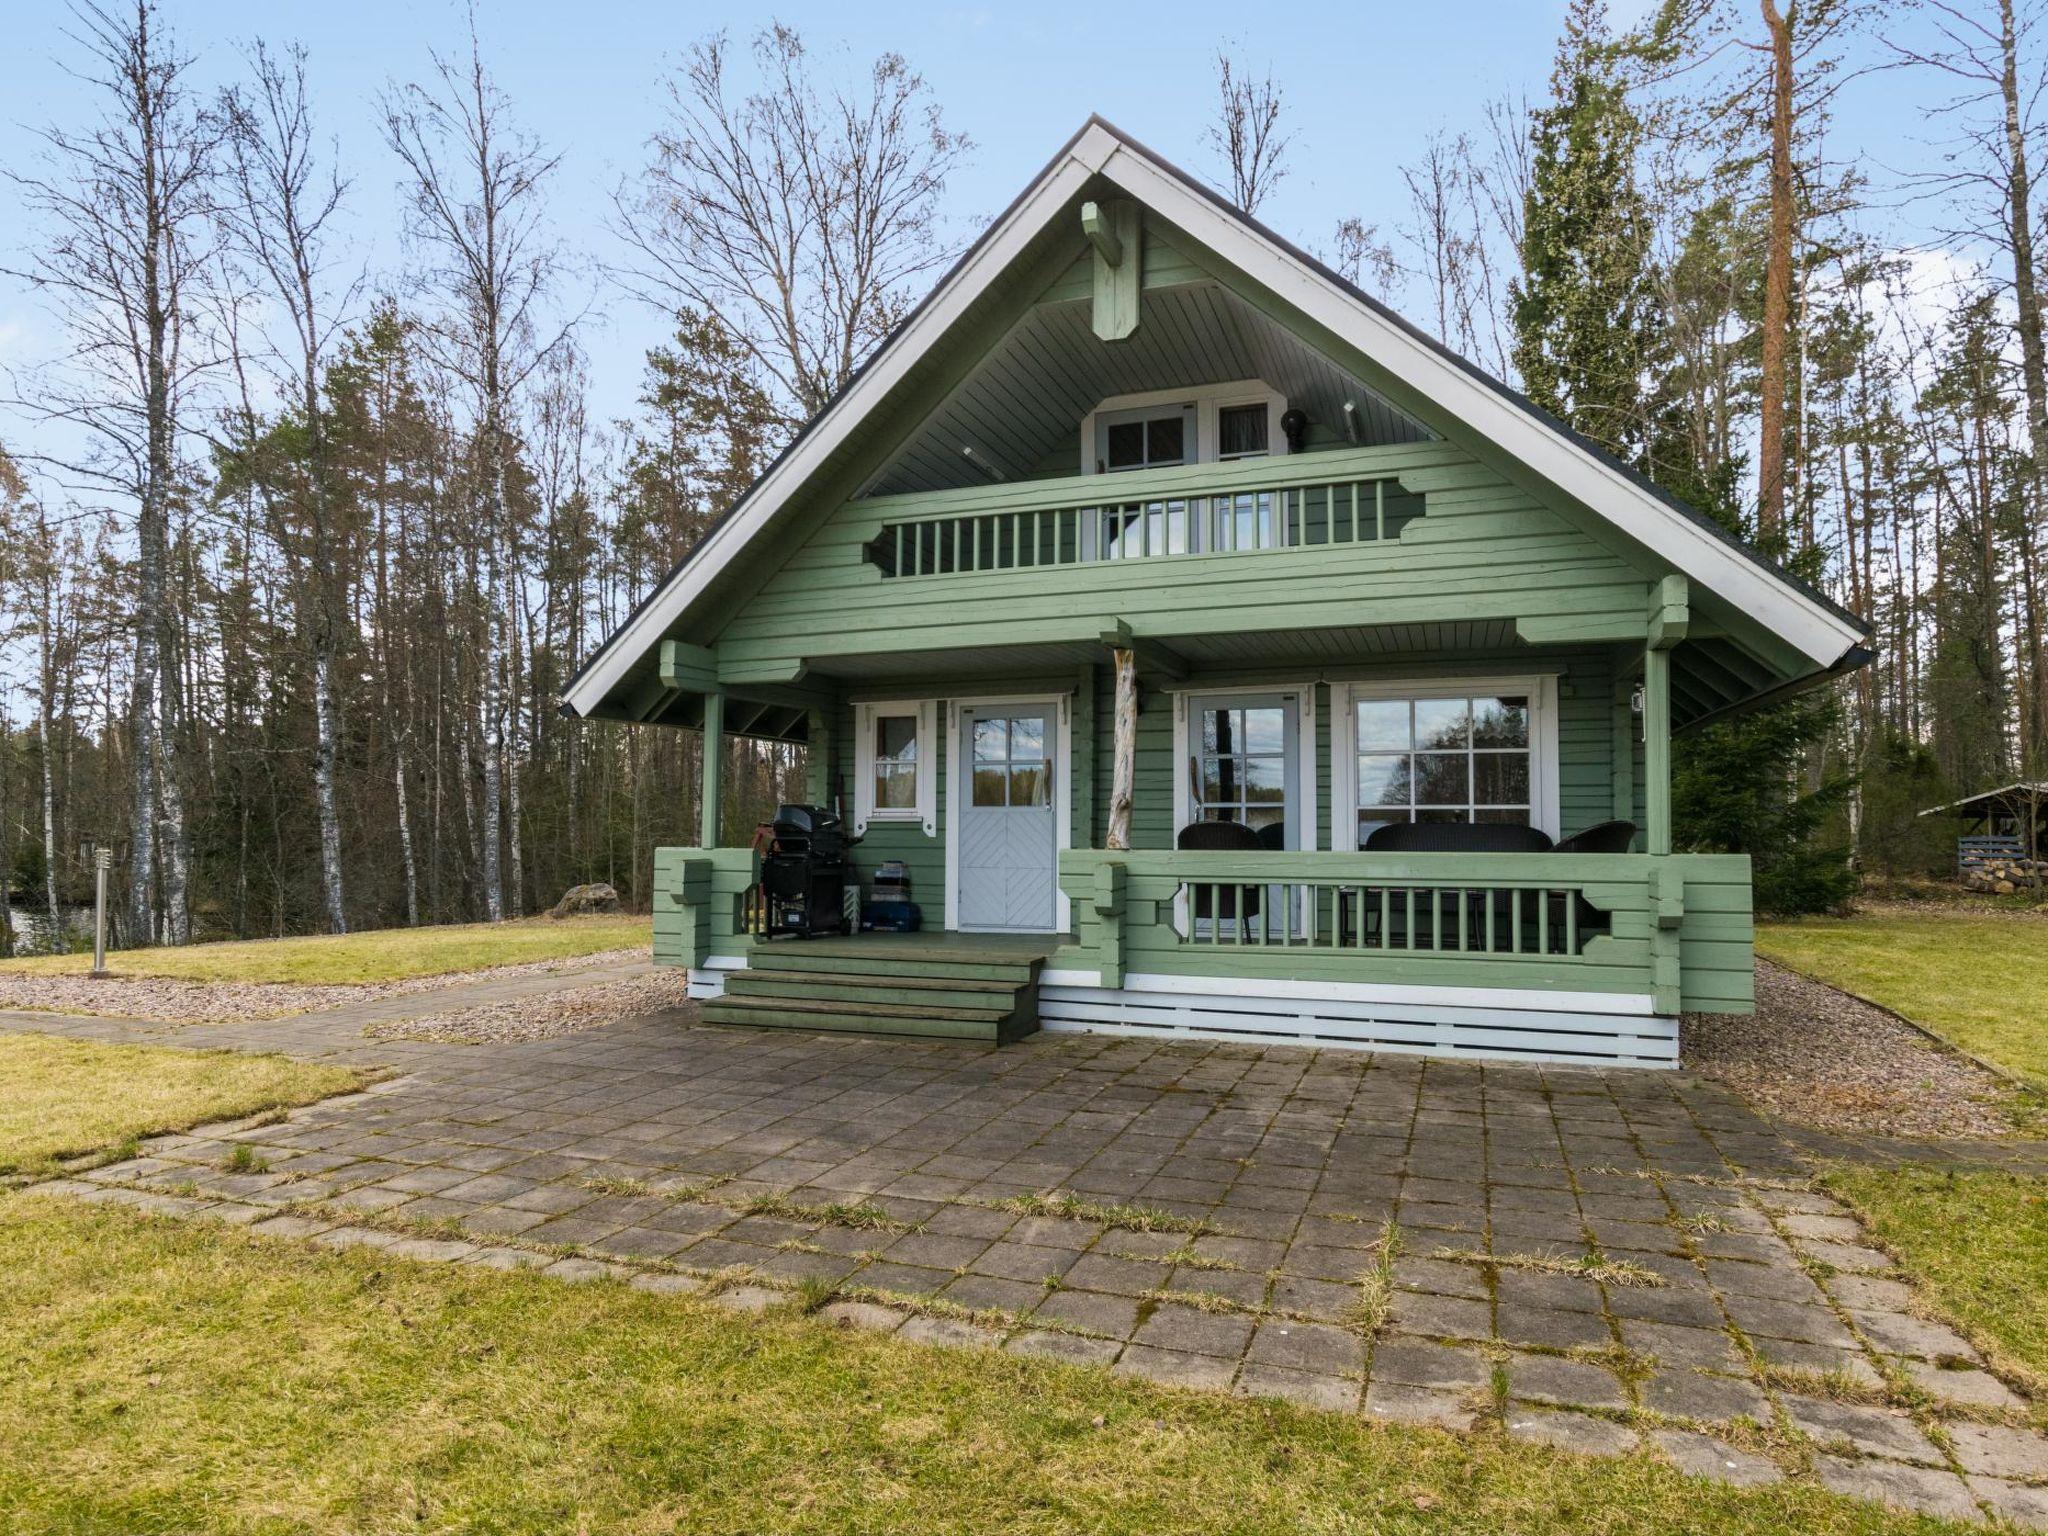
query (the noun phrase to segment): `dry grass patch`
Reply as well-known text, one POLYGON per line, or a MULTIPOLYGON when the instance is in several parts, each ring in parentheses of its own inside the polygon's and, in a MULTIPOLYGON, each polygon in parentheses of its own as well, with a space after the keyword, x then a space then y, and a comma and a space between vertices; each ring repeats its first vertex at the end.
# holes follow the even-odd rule
POLYGON ((290 1060, 281 1056, 103 1043, 24 1033, 0 1035, 0 1175, 41 1174, 70 1159, 130 1152, 136 1138, 303 1104, 362 1086, 364 1075, 352 1069, 290 1060))
POLYGON ((1434 1250, 1429 1257, 1483 1268, 1510 1269, 1571 1275, 1615 1286, 1638 1288, 1658 1288, 1668 1283, 1662 1275, 1633 1261, 1611 1258, 1599 1253, 1589 1253, 1569 1258, 1550 1255, 1522 1253, 1494 1254, 1475 1253, 1446 1247, 1434 1250))
POLYGON ((1060 1218, 1099 1224, 1115 1230, 1200 1236, 1214 1233, 1218 1229, 1205 1219, 1184 1216, 1153 1207, 1121 1203, 1091 1201, 1068 1191, 1054 1191, 977 1203, 989 1208, 1026 1216, 1060 1218))

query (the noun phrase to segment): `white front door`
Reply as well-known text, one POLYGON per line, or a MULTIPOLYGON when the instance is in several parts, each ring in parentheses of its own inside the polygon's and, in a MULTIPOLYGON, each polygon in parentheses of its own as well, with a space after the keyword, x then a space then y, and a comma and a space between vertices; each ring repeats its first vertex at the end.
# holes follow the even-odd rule
POLYGON ((960 735, 954 747, 965 771, 955 778, 961 792, 955 816, 958 849, 957 926, 964 931, 1051 931, 1055 928, 1057 824, 1054 778, 1058 734, 1055 708, 1043 703, 1015 703, 965 707, 960 712, 960 735))

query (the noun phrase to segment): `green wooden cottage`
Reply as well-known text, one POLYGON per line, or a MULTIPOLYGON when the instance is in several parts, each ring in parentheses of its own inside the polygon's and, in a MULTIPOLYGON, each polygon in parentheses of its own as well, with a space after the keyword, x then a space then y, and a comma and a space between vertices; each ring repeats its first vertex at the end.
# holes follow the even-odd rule
POLYGON ((1743 857, 1673 853, 1668 769, 1672 733, 1836 675, 1866 659, 1856 621, 1101 120, 1091 119, 571 683, 564 704, 577 716, 701 729, 707 794, 700 846, 657 850, 656 959, 687 968, 708 1016, 737 1023, 1003 1038, 1033 1027, 1337 1044, 1472 1057, 1672 1065, 1681 1010, 1747 1011, 1752 1001, 1750 866, 1743 857), (844 808, 860 872, 903 860, 927 925, 920 935, 765 941, 754 935, 756 855, 718 839, 718 747, 729 734, 808 743, 811 800, 844 808))

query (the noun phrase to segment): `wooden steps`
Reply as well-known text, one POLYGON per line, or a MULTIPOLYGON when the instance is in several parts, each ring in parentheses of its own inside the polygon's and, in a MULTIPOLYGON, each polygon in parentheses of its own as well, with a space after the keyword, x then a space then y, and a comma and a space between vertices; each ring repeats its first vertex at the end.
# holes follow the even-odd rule
POLYGON ((875 935, 755 944, 749 953, 749 969, 726 973, 723 996, 703 1003, 703 1019, 712 1023, 818 1031, 841 1031, 1006 1043, 1036 1030, 1036 986, 1044 954, 1019 945, 979 944, 955 935, 875 935))

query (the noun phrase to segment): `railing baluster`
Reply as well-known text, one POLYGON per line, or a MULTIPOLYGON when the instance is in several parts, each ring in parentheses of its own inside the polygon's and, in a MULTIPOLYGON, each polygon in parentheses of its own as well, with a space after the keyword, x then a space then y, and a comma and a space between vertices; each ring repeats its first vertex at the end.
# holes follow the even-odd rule
POLYGON ((1550 890, 1546 887, 1537 892, 1538 909, 1538 954, 1546 955, 1550 952, 1549 933, 1549 922, 1550 890))
POLYGON ((1458 952, 1463 955, 1469 948, 1469 907, 1467 889, 1460 887, 1457 893, 1458 911, 1458 952))
POLYGON ((1494 888, 1490 888, 1484 893, 1485 909, 1485 953, 1492 954, 1497 952, 1496 921, 1497 892, 1494 888))
POLYGON ((1385 510, 1384 501, 1385 481, 1374 481, 1375 518, 1375 541, 1383 541, 1385 537, 1385 510))
POLYGON ((1412 954, 1416 949, 1416 921, 1415 886, 1404 886, 1405 908, 1405 942, 1403 947, 1412 954))
POLYGON ((1578 902, 1578 892, 1575 888, 1564 892, 1565 930, 1565 955, 1576 956, 1578 952, 1577 939, 1576 910, 1578 902))

